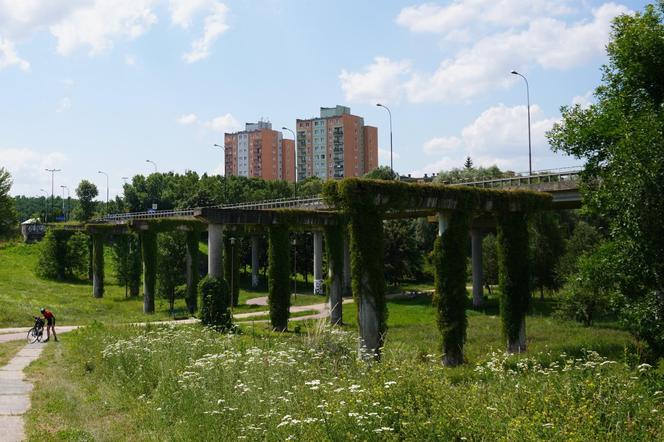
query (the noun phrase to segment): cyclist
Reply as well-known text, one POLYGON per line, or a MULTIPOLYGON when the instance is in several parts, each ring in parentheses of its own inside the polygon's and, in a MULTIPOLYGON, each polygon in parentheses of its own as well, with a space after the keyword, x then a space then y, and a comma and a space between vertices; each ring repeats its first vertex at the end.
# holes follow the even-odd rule
POLYGON ((50 332, 53 332, 54 339, 57 343, 58 339, 55 329, 55 318, 52 312, 42 307, 40 311, 46 320, 47 324, 46 330, 47 332, 47 338, 42 342, 47 342, 50 338, 50 332))

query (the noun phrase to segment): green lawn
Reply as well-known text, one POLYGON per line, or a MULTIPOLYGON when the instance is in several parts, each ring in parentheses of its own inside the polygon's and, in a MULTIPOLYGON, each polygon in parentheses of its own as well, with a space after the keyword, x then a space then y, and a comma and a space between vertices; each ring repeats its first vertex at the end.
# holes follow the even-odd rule
MULTIPOLYGON (((72 282, 61 282, 44 280, 35 276, 34 271, 37 261, 38 245, 17 244, 0 244, 0 327, 31 326, 33 316, 38 315, 39 308, 43 306, 53 311, 56 316, 58 325, 81 325, 99 321, 107 323, 121 323, 165 320, 169 319, 168 302, 158 297, 155 301, 155 313, 151 315, 143 315, 143 297, 126 298, 124 287, 115 285, 114 270, 111 264, 110 250, 106 247, 105 264, 105 296, 101 299, 92 298, 92 284, 86 281, 72 282)), ((241 286, 240 300, 241 304, 249 298, 267 296, 267 291, 264 285, 255 290, 250 289, 248 278, 244 277, 240 282, 241 286)), ((326 298, 319 296, 299 294, 293 301, 293 305, 306 305, 324 302, 326 298)), ((183 300, 176 300, 176 315, 186 314, 186 307, 183 300)), ((250 311, 258 309, 241 306, 237 311, 250 311)), ((303 292, 311 287, 301 284, 303 292)))
POLYGON ((0 343, 0 367, 1 367, 8 363, 16 354, 22 348, 26 345, 26 340, 20 340, 18 341, 12 341, 8 342, 0 343))

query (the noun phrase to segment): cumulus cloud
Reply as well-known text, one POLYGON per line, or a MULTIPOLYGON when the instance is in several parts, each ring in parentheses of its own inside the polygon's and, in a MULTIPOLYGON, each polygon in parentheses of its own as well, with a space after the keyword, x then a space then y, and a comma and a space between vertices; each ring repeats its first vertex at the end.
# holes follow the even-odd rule
POLYGON ((410 63, 407 61, 393 61, 385 57, 376 57, 373 63, 366 67, 364 72, 358 73, 349 72, 344 69, 339 76, 341 84, 346 100, 353 102, 373 103, 380 102, 393 102, 398 100, 402 94, 404 75, 410 71, 410 63))
MULTIPOLYGON (((486 109, 471 123, 462 129, 459 135, 433 138, 423 144, 423 150, 427 155, 440 157, 437 161, 428 165, 423 171, 429 173, 452 167, 461 167, 465 158, 470 155, 476 165, 489 166, 494 164, 504 168, 522 170, 527 168, 528 139, 527 110, 527 106, 518 106, 510 107, 500 104, 486 109)), ((550 153, 545 134, 558 119, 546 117, 539 106, 533 105, 531 109, 531 129, 533 152, 537 151, 539 158, 550 153)), ((547 166, 542 162, 542 168, 547 166)))
POLYGON ((574 96, 572 100, 572 106, 578 105, 582 108, 586 109, 586 108, 590 107, 590 105, 594 103, 593 91, 589 91, 584 94, 585 95, 574 96))
POLYGON ((207 13, 203 22, 203 34, 191 43, 191 50, 183 55, 183 59, 188 63, 193 63, 206 58, 210 55, 211 47, 218 38, 230 28, 228 24, 228 15, 229 9, 225 4, 212 0, 171 0, 170 10, 172 22, 187 30, 190 27, 194 17, 204 11, 207 13))
POLYGON ((25 60, 20 58, 14 47, 14 44, 10 40, 0 37, 0 70, 11 66, 15 66, 19 67, 22 71, 28 71, 30 67, 30 63, 25 60))
POLYGON ((219 116, 214 118, 210 120, 203 123, 203 126, 207 128, 216 132, 225 133, 229 133, 238 131, 241 127, 240 123, 234 116, 229 113, 219 116))
POLYGON ((177 119, 177 123, 184 125, 189 125, 197 122, 198 120, 196 114, 191 113, 189 114, 184 114, 177 119))
POLYGON ((14 183, 11 190, 12 195, 25 194, 35 191, 35 184, 42 187, 47 186, 50 190, 50 174, 46 173, 44 169, 49 168, 62 168, 65 164, 68 158, 62 153, 57 151, 47 152, 39 152, 31 149, 21 148, 0 148, 0 158, 2 158, 2 166, 6 168, 12 175, 14 183))

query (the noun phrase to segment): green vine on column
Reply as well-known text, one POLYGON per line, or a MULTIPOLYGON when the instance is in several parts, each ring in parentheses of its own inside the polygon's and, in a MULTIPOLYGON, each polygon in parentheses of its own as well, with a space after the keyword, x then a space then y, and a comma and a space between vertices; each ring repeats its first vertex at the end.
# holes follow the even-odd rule
POLYGON ((268 266, 268 286, 269 292, 268 296, 270 311, 270 319, 273 329, 277 331, 286 331, 288 326, 289 311, 290 305, 290 253, 289 230, 288 225, 274 225, 269 228, 268 266))
POLYGON ((104 292, 104 249, 103 245, 105 238, 105 233, 92 233, 93 259, 92 265, 93 269, 93 276, 98 282, 99 286, 97 290, 94 294, 95 297, 102 297, 104 292))
POLYGON ((224 240, 224 258, 223 262, 224 266, 224 277, 231 290, 230 294, 233 306, 237 307, 239 303, 239 295, 240 291, 239 284, 239 278, 240 274, 239 269, 239 252, 240 247, 238 238, 235 239, 236 243, 235 246, 231 244, 230 238, 226 237, 224 240))
POLYGON ((157 265, 157 233, 149 230, 140 232, 143 263, 144 269, 144 313, 154 313, 154 301, 156 281, 157 265))
POLYGON ((194 313, 197 308, 198 293, 199 273, 199 250, 200 228, 195 227, 191 230, 186 232, 187 250, 190 259, 188 272, 191 276, 191 281, 188 281, 186 292, 186 302, 190 313, 194 313))

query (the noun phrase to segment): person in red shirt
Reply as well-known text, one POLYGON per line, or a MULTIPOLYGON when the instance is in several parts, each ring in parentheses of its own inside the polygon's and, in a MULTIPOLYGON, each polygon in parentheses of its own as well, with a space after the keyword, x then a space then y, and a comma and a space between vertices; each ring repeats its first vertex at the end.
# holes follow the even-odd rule
POLYGON ((40 312, 44 317, 47 323, 47 329, 46 327, 47 335, 47 339, 43 342, 47 342, 50 338, 50 332, 53 332, 54 339, 57 343, 58 339, 55 329, 55 318, 52 312, 41 307, 40 312))

